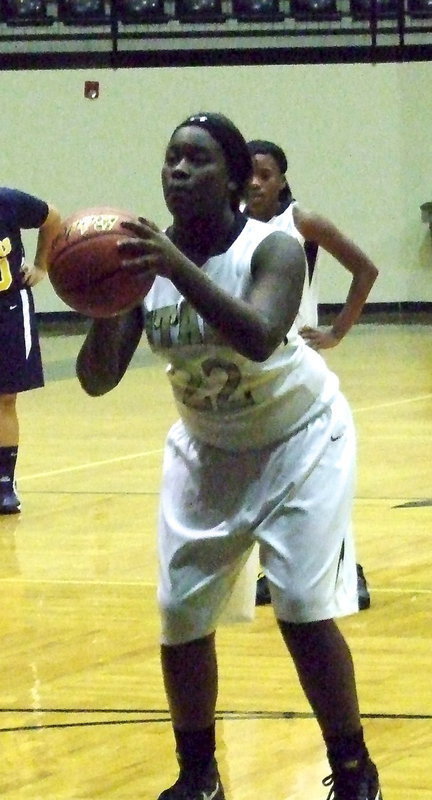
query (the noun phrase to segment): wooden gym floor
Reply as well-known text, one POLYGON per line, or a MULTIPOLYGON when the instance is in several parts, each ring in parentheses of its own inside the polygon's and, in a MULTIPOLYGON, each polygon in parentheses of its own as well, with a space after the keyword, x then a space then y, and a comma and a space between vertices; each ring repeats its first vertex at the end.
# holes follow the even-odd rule
MULTIPOLYGON (((0 518, 1 667, 0 734, 0 796, 12 800, 153 800, 176 776, 171 733, 158 659, 158 619, 155 601, 156 564, 155 523, 164 432, 176 417, 163 368, 143 345, 121 386, 103 399, 86 398, 74 376, 74 362, 83 333, 41 334, 47 382, 45 389, 20 395, 21 443, 18 476, 23 508, 21 516, 0 518)), ((358 325, 338 348, 325 354, 353 407, 359 440, 359 471, 355 515, 359 562, 363 564, 372 595, 372 609, 340 622, 354 653, 364 725, 371 752, 379 766, 385 800, 430 800, 432 796, 432 481, 431 458, 432 394, 432 328, 427 324, 384 324, 378 322, 358 325)), ((271 607, 257 608, 254 623, 221 627, 218 636, 220 660, 219 757, 228 800, 324 800, 327 793, 320 780, 329 772, 319 734, 274 624, 271 607)))

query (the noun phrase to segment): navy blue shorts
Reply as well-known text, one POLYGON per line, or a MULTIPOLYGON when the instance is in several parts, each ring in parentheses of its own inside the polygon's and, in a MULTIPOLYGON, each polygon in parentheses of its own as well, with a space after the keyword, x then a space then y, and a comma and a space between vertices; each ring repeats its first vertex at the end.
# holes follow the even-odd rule
POLYGON ((0 394, 12 394, 42 387, 44 383, 42 363, 33 297, 30 289, 23 289, 8 296, 0 295, 0 394))

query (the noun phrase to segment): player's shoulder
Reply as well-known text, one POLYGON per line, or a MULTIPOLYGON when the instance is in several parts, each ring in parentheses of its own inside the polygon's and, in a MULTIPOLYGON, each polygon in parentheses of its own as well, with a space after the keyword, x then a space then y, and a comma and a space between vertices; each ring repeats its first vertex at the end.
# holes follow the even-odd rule
MULTIPOLYGON (((293 205, 292 212, 294 221, 297 227, 303 232, 302 228, 306 227, 311 230, 319 232, 323 230, 333 229, 336 230, 336 226, 331 219, 321 212, 299 203, 296 201, 293 205)), ((314 237, 306 235, 306 238, 312 238, 314 237)))
POLYGON ((14 226, 15 215, 17 204, 17 197, 16 190, 9 187, 2 186, 0 189, 0 217, 3 224, 9 226, 14 226))
POLYGON ((265 223, 266 229, 266 235, 259 239, 253 255, 253 269, 263 267, 267 271, 270 264, 273 268, 284 270, 289 268, 290 273, 298 265, 301 269, 304 264, 304 253, 299 238, 294 233, 276 226, 273 226, 269 223, 265 223))
POLYGON ((314 240, 319 237, 322 232, 332 223, 323 215, 297 202, 293 205, 292 212, 292 216, 294 224, 297 229, 303 236, 306 240, 314 240))
POLYGON ((37 198, 25 191, 12 187, 2 186, 0 189, 0 203, 4 209, 4 207, 8 207, 12 209, 27 207, 40 202, 37 198))
POLYGON ((0 202, 2 205, 15 202, 18 195, 18 190, 8 187, 4 186, 0 186, 0 202))
POLYGON ((285 228, 271 222, 264 222, 257 220, 249 219, 243 231, 244 235, 248 240, 250 244, 254 246, 255 250, 268 250, 275 246, 279 248, 284 246, 288 248, 293 240, 297 240, 293 232, 285 228))
POLYGON ((5 186, 0 186, 0 199, 4 199, 13 200, 18 199, 22 197, 28 197, 29 195, 21 190, 13 187, 5 186))

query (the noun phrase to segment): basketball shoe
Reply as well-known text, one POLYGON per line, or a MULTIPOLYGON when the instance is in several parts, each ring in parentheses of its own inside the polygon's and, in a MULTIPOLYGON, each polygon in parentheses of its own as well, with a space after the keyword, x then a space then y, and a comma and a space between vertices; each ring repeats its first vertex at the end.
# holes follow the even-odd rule
POLYGON ((215 759, 212 759, 205 772, 186 772, 181 768, 179 777, 175 784, 160 794, 158 800, 225 800, 225 796, 215 759))
MULTIPOLYGON (((371 599, 367 583, 362 566, 357 563, 357 592, 358 596, 359 610, 365 610, 371 607, 371 599)), ((271 599, 269 587, 267 579, 264 573, 261 570, 258 575, 256 586, 256 598, 255 605, 259 606, 271 604, 271 599)))
POLYGON ((16 484, 9 483, 8 487, 2 488, 0 484, 0 514, 3 515, 20 513, 21 507, 21 503, 16 491, 16 484))
POLYGON ((357 590, 358 596, 359 610, 365 610, 369 608, 371 604, 371 600, 369 591, 367 583, 362 566, 357 563, 357 590))
POLYGON ((268 583, 267 578, 261 570, 258 575, 256 586, 256 599, 255 604, 259 606, 271 604, 271 599, 269 587, 268 583))
POLYGON ((326 800, 383 800, 379 782, 379 777, 375 764, 368 758, 364 764, 352 769, 342 768, 336 770, 322 781, 324 786, 332 786, 326 800))

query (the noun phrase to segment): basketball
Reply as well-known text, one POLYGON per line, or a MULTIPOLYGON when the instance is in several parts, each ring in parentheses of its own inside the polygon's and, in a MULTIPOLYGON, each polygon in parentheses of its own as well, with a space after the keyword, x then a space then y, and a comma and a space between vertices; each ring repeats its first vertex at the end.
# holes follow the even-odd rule
POLYGON ((122 237, 127 238, 133 237, 133 233, 121 227, 123 221, 136 221, 136 216, 128 212, 109 207, 100 206, 86 209, 76 212, 64 220, 61 230, 53 242, 49 258, 48 275, 54 290, 60 299, 72 309, 89 317, 111 317, 126 311, 139 304, 153 284, 154 274, 147 272, 132 272, 121 268, 121 259, 117 246, 122 237))

